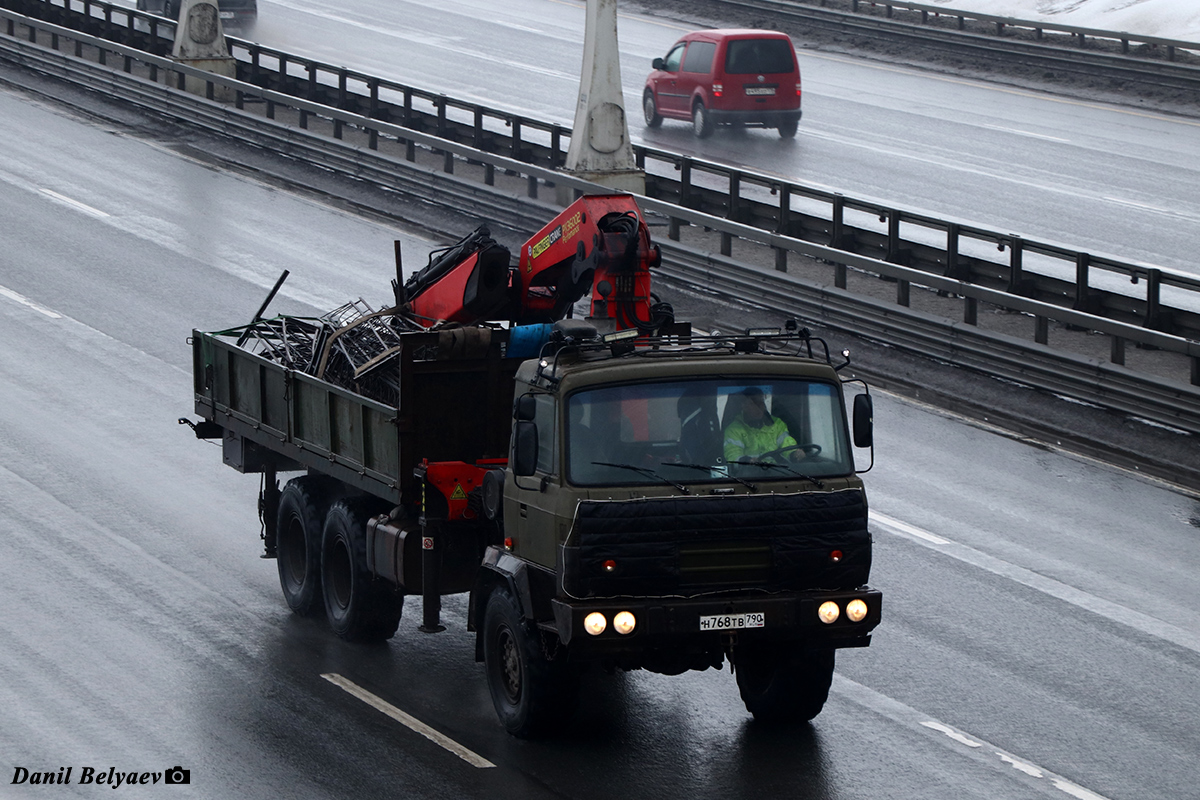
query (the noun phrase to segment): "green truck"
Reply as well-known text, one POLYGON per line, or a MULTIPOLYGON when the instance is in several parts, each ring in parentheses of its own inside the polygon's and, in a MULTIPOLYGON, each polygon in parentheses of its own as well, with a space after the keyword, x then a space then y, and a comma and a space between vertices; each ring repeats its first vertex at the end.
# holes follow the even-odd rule
MULTIPOLYGON (((284 598, 298 615, 325 615, 336 634, 354 642, 389 639, 397 630, 406 596, 422 597, 420 631, 441 631, 441 596, 469 592, 468 621, 498 715, 509 732, 526 738, 555 730, 571 716, 584 669, 644 669, 671 675, 731 665, 746 708, 759 720, 794 723, 816 717, 827 699, 837 649, 867 646, 881 615, 882 594, 868 585, 871 551, 866 497, 854 456, 873 464, 871 397, 864 384, 847 403, 847 386, 824 343, 801 328, 704 335, 664 318, 623 329, 610 314, 542 322, 397 324, 417 304, 397 285, 397 308, 324 321, 282 317, 220 332, 193 332, 196 435, 222 441, 224 463, 242 472, 263 474, 260 506, 266 555, 276 559, 284 598), (735 433, 752 416, 780 431, 769 451, 750 453, 735 433), (278 488, 280 473, 300 473, 278 488)), ((620 264, 591 258, 593 275, 572 278, 597 287, 592 312, 611 310, 622 283, 620 264)), ((608 243, 612 259, 639 257, 644 268, 657 256, 608 243)))

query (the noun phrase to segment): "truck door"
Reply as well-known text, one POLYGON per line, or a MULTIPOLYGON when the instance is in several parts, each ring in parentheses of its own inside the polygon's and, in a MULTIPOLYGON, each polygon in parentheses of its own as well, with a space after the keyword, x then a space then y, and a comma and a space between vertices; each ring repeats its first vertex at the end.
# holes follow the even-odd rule
POLYGON ((554 567, 557 555, 556 506, 561 484, 557 427, 557 403, 554 395, 542 394, 535 397, 534 423, 539 434, 535 473, 529 476, 512 475, 505 481, 504 514, 505 539, 512 539, 511 548, 516 555, 550 568, 554 567))

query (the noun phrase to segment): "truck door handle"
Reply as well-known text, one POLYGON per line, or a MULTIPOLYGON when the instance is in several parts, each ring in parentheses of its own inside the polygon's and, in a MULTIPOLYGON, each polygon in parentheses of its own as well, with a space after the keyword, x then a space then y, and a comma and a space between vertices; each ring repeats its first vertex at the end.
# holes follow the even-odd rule
POLYGON ((527 509, 527 505, 522 502, 519 506, 519 516, 522 518, 527 518, 528 513, 527 509))

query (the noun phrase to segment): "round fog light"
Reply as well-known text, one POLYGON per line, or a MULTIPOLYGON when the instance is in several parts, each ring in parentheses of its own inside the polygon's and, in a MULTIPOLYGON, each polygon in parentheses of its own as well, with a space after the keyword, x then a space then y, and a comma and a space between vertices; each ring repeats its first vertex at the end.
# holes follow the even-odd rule
POLYGON ((621 611, 614 617, 613 624, 614 630, 618 633, 624 635, 631 633, 636 626, 636 618, 631 612, 625 611, 621 611))
POLYGON ((599 635, 604 632, 607 626, 607 621, 604 615, 599 612, 592 612, 585 617, 584 622, 584 627, 587 632, 594 636, 599 635))
POLYGON ((862 599, 854 599, 847 604, 846 609, 846 614, 849 620, 853 622, 860 622, 865 618, 868 612, 868 606, 862 599))
POLYGON ((830 624, 836 621, 840 614, 840 609, 837 603, 833 601, 826 601, 819 606, 818 611, 818 616, 823 623, 830 624))

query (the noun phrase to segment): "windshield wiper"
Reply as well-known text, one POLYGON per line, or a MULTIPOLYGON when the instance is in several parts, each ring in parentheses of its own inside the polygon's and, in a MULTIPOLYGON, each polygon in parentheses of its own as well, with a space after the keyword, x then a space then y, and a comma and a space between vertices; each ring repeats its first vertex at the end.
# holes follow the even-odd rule
MULTIPOLYGON (((711 473, 712 467, 701 464, 680 463, 672 462, 660 462, 661 465, 688 468, 705 471, 711 473)), ((737 476, 729 474, 725 474, 718 477, 718 479, 727 477, 747 487, 752 491, 757 491, 758 486, 737 476)))
POLYGON ((823 482, 816 478, 801 472, 787 465, 766 461, 751 459, 745 459, 734 463, 762 467, 770 467, 784 470, 796 476, 804 479, 812 483, 818 488, 823 488, 823 482))
POLYGON ((660 475, 655 471, 648 468, 630 464, 593 461, 593 465, 605 466, 630 470, 656 479, 666 484, 671 485, 686 494, 690 494, 690 490, 685 486, 670 480, 660 475))

